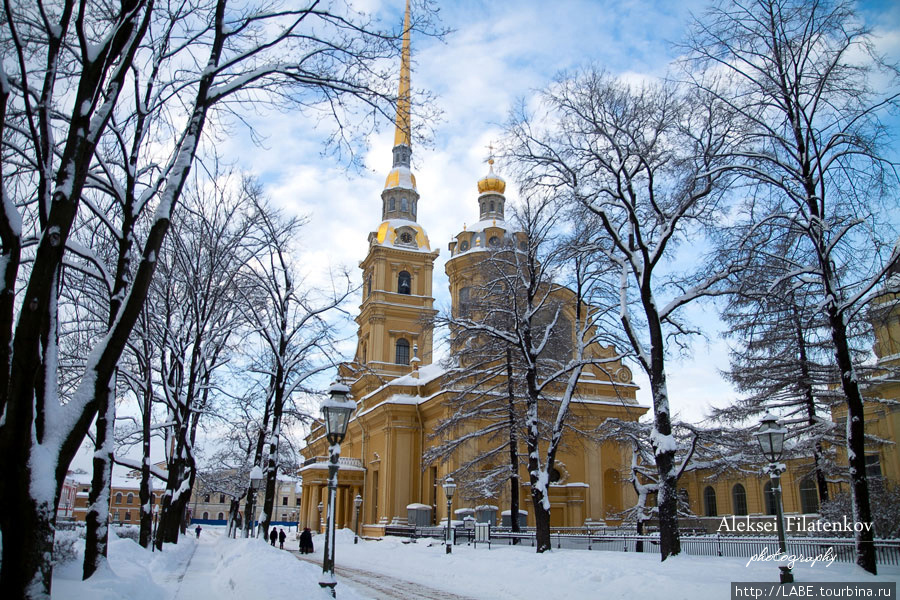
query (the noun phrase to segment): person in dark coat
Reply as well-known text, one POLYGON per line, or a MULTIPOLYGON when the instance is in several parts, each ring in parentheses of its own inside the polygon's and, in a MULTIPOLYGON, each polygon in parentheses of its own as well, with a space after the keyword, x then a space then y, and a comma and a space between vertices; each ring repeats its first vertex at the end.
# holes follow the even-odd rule
POLYGON ((280 529, 278 533, 278 537, 280 548, 281 549, 285 548, 284 547, 284 543, 286 538, 286 535, 283 529, 280 529))
POLYGON ((277 530, 276 532, 274 527, 273 526, 272 531, 269 532, 269 540, 274 547, 275 543, 275 539, 276 541, 278 538, 278 534, 277 530))
POLYGON ((199 540, 200 534, 202 529, 199 523, 195 530, 196 536, 199 540))
POLYGON ((300 554, 308 554, 313 552, 313 544, 312 537, 310 529, 306 527, 301 534, 300 539, 300 554))

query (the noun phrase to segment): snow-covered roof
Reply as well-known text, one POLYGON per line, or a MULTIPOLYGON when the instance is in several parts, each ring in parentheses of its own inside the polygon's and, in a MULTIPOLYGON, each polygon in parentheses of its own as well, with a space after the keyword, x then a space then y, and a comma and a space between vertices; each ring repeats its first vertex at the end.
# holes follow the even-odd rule
POLYGON ((421 385, 430 382, 444 374, 447 371, 438 364, 431 364, 420 367, 417 372, 419 377, 416 377, 411 373, 395 379, 387 383, 386 386, 399 385, 421 385))

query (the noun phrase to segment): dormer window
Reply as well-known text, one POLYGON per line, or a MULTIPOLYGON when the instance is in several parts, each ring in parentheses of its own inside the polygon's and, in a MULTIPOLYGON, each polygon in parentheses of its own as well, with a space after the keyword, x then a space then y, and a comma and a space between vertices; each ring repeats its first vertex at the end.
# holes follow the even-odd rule
POLYGON ((401 271, 398 275, 398 284, 397 289, 398 293, 407 295, 411 294, 411 278, 410 274, 406 271, 401 271))

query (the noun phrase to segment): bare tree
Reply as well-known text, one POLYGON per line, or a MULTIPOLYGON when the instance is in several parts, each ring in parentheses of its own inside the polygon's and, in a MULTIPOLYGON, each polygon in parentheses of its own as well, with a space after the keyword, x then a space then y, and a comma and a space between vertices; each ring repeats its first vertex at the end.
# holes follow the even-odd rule
POLYGON ((172 221, 172 231, 158 261, 160 273, 153 286, 153 304, 158 307, 155 344, 160 348, 158 365, 162 396, 168 409, 167 452, 167 486, 161 502, 156 546, 161 549, 164 542, 176 542, 179 534, 185 531, 188 499, 197 473, 194 445, 200 421, 216 411, 214 405, 217 394, 216 373, 229 359, 231 346, 243 323, 238 305, 242 270, 263 247, 249 235, 254 225, 255 216, 245 207, 244 198, 233 177, 214 175, 211 182, 201 177, 186 190, 183 211, 172 221))
MULTIPOLYGON (((881 118, 900 103, 900 79, 897 68, 876 54, 870 30, 859 21, 849 1, 757 0, 741 4, 717 3, 695 23, 689 44, 693 81, 716 101, 715 105, 740 116, 742 128, 741 143, 727 154, 730 164, 751 191, 741 212, 744 229, 764 232, 773 245, 790 238, 800 247, 789 270, 774 273, 768 289, 797 289, 818 300, 818 305, 829 331, 841 388, 848 411, 847 430, 849 468, 856 521, 872 522, 865 468, 863 402, 849 329, 897 254, 892 248, 896 235, 884 217, 896 209, 896 176, 882 153, 890 133, 881 118)), ((877 570, 871 530, 861 529, 856 538, 857 564, 873 573, 877 570)), ((742 247, 748 254, 759 247, 742 247)))
MULTIPOLYGON (((623 522, 634 522, 638 535, 643 535, 645 524, 659 514, 658 506, 650 506, 650 497, 659 493, 660 487, 659 478, 651 435, 653 430, 652 424, 647 422, 606 419, 597 430, 599 441, 612 440, 631 446, 631 462, 627 473, 623 474, 623 480, 630 482, 637 495, 636 503, 622 514, 623 522)), ((677 442, 675 475, 676 483, 690 465, 698 448, 698 443, 701 438, 697 428, 678 421, 673 421, 673 437, 677 442)), ((690 508, 684 498, 679 495, 677 505, 678 515, 690 515, 690 508)), ((636 542, 636 552, 643 552, 643 540, 636 542)))
MULTIPOLYGON (((116 7, 91 3, 11 2, 5 1, 1 45, 12 53, 16 71, 11 77, 0 75, 0 113, 3 155, 0 237, 4 259, 0 300, 0 410, 5 415, 0 431, 0 448, 8 459, 0 469, 5 484, 0 495, 0 525, 4 541, 0 586, 17 597, 49 598, 55 506, 69 463, 111 389, 112 378, 131 331, 141 311, 171 219, 212 111, 219 108, 223 121, 252 101, 326 111, 327 118, 338 125, 335 142, 351 142, 353 120, 391 113, 390 74, 379 71, 376 64, 397 54, 401 32, 388 32, 338 2, 326 6, 316 0, 298 9, 272 11, 255 5, 230 6, 227 0, 192 0, 186 3, 124 0, 116 7), (127 77, 139 54, 150 30, 158 31, 172 20, 186 32, 164 57, 180 81, 172 93, 160 99, 182 126, 160 146, 165 176, 151 198, 155 211, 110 327, 88 357, 76 390, 60 403, 57 390, 58 298, 64 256, 68 255, 70 233, 85 204, 83 191, 100 142, 122 97, 128 94, 127 77), (188 6, 191 14, 175 20, 174 6, 188 6), (15 299, 18 279, 23 282, 21 306, 15 299)), ((428 11, 418 16, 413 27, 428 27, 428 11)))
MULTIPOLYGON (((445 462, 476 443, 480 450, 461 462, 452 473, 464 498, 479 500, 496 497, 508 482, 512 531, 519 531, 519 501, 521 456, 520 447, 524 424, 523 406, 519 399, 523 396, 523 383, 513 346, 505 340, 469 328, 458 319, 480 320, 493 311, 490 307, 498 302, 506 303, 507 296, 497 297, 491 281, 491 259, 482 264, 476 281, 466 289, 467 298, 458 305, 456 314, 438 315, 434 324, 452 329, 452 351, 446 363, 447 387, 454 395, 447 401, 453 412, 437 424, 430 438, 438 442, 425 451, 423 463, 445 462)), ((506 331, 511 331, 509 320, 501 324, 495 316, 491 325, 506 331)))
MULTIPOLYGON (((336 326, 329 313, 338 312, 349 296, 356 291, 346 271, 330 273, 330 285, 322 290, 304 282, 290 253, 291 245, 305 223, 303 219, 287 218, 271 206, 256 183, 245 179, 242 192, 256 223, 249 235, 258 242, 259 248, 243 270, 241 281, 243 302, 241 308, 253 336, 259 340, 262 349, 256 361, 255 371, 265 379, 266 414, 272 415, 260 429, 255 464, 262 466, 266 479, 265 495, 260 530, 267 535, 275 500, 277 476, 283 449, 285 408, 303 392, 311 390, 307 386, 311 377, 335 365, 333 358, 336 326), (263 445, 266 453, 263 464, 263 445)), ((301 410, 294 412, 294 421, 312 419, 301 410)))
POLYGON ((601 306, 590 304, 600 280, 595 273, 583 268, 570 268, 571 287, 564 287, 556 280, 566 272, 554 258, 560 255, 555 238, 558 234, 558 206, 550 196, 533 196, 524 201, 513 222, 518 230, 501 251, 493 253, 483 262, 482 310, 456 316, 451 322, 452 329, 465 331, 468 338, 489 337, 511 351, 506 378, 522 381, 523 405, 523 430, 521 438, 525 450, 536 523, 536 551, 541 553, 550 549, 550 486, 557 454, 573 421, 571 406, 579 397, 582 372, 591 367, 601 372, 620 366, 621 356, 598 350, 597 345, 604 337, 604 328, 597 326, 607 314, 601 306))
POLYGON ((717 151, 725 144, 729 115, 714 112, 700 99, 671 84, 649 84, 634 89, 604 73, 589 71, 554 83, 544 94, 545 113, 536 119, 523 113, 514 116, 509 126, 510 154, 517 160, 526 187, 548 189, 594 215, 602 226, 586 246, 594 250, 598 262, 610 262, 619 276, 619 326, 630 353, 649 377, 654 411, 654 427, 651 437, 660 484, 658 496, 662 559, 680 551, 677 517, 675 443, 672 432, 666 371, 667 349, 692 330, 677 319, 678 310, 686 304, 717 293, 716 286, 729 276, 729 270, 707 272, 702 268, 684 270, 673 268, 677 245, 701 234, 717 215, 719 176, 715 162, 717 151))

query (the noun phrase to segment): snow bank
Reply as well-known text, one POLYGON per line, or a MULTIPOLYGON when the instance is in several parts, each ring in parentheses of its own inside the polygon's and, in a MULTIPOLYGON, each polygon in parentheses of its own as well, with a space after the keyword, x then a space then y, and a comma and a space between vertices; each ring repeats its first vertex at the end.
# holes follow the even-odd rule
MULTIPOLYGON (((318 585, 322 566, 298 560, 295 555, 255 539, 231 539, 225 536, 225 527, 205 526, 198 541, 193 535, 183 537, 177 545, 167 544, 163 552, 152 552, 127 539, 111 539, 108 560, 89 581, 81 581, 81 560, 73 561, 54 571, 53 598, 68 600, 190 600, 206 598, 229 600, 270 600, 277 598, 329 599, 330 595, 318 585)), ((341 582, 339 589, 343 600, 364 600, 352 587, 341 582)), ((352 532, 345 531, 341 536, 345 544, 348 537, 352 545, 352 532)), ((297 543, 289 537, 288 547, 297 543)))

